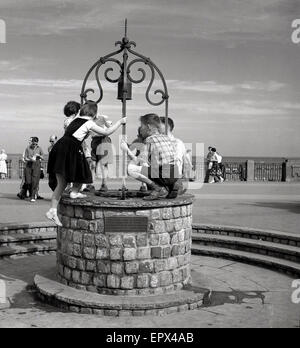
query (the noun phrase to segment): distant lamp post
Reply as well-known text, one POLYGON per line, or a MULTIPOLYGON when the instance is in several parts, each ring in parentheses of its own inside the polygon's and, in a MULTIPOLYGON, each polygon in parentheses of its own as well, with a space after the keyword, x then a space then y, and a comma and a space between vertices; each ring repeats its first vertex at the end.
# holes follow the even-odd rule
MULTIPOLYGON (((118 90, 117 99, 121 100, 122 104, 122 117, 126 117, 127 113, 127 100, 132 100, 132 84, 139 84, 145 81, 147 74, 145 70, 141 67, 136 70, 142 75, 139 79, 132 77, 131 70, 136 64, 143 63, 150 69, 150 80, 145 95, 147 101, 150 105, 155 106, 165 105, 166 133, 167 135, 168 113, 168 107, 169 97, 167 85, 164 76, 157 66, 153 63, 151 59, 144 56, 134 51, 132 47, 136 48, 136 43, 128 39, 127 34, 127 18, 125 24, 125 35, 122 40, 115 43, 115 46, 119 46, 119 49, 99 59, 90 69, 86 75, 82 86, 81 95, 81 103, 84 104, 87 100, 91 100, 88 96, 89 93, 95 93, 95 90, 87 86, 89 78, 93 75, 94 73, 99 90, 99 98, 93 101, 98 104, 102 101, 104 93, 99 74, 100 72, 100 68, 107 63, 114 63, 120 70, 120 74, 118 78, 111 78, 109 74, 115 70, 111 66, 104 71, 104 77, 108 82, 118 84, 118 90), (157 73, 163 85, 163 89, 153 90, 153 84, 156 77, 157 73), (154 95, 161 95, 161 100, 153 101, 151 94, 152 89, 154 95), (133 59, 129 60, 132 55, 133 59), (122 58, 120 56, 122 52, 122 58)), ((126 172, 127 174, 126 162, 127 154, 123 151, 122 180, 122 199, 126 200, 126 172)), ((123 125, 122 132, 122 136, 125 141, 127 140, 127 136, 126 125, 123 125)))

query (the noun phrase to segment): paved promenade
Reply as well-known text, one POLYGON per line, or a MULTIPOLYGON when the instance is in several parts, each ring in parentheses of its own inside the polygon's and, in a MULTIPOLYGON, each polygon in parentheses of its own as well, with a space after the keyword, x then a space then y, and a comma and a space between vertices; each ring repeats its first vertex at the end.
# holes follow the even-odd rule
POLYGON ((192 268, 193 286, 208 290, 211 290, 209 304, 197 310, 163 316, 114 318, 72 313, 67 313, 54 307, 48 306, 37 300, 32 284, 34 275, 38 274, 47 277, 52 271, 55 266, 55 256, 32 256, 23 259, 15 260, 1 260, 0 265, 0 278, 6 282, 8 302, 0 308, 0 328, 87 328, 180 328, 253 328, 300 328, 300 306, 292 303, 291 298, 293 290, 291 286, 293 279, 287 276, 261 268, 220 259, 192 256, 192 268))
MULTIPOLYGON (((190 186, 190 193, 194 194, 196 198, 193 217, 195 223, 248 227, 275 230, 286 232, 300 233, 300 184, 276 183, 229 183, 209 185, 207 184, 200 188, 194 182, 190 186)), ((19 182, 15 181, 5 181, 0 183, 0 224, 13 223, 25 223, 46 221, 44 214, 48 209, 50 202, 51 193, 46 182, 42 182, 40 186, 40 194, 46 198, 44 201, 39 201, 33 204, 28 201, 21 201, 16 197, 19 187, 19 182)), ((135 182, 129 181, 128 188, 139 188, 135 182)), ((115 188, 120 187, 120 183, 115 181, 110 184, 110 187, 115 188)))

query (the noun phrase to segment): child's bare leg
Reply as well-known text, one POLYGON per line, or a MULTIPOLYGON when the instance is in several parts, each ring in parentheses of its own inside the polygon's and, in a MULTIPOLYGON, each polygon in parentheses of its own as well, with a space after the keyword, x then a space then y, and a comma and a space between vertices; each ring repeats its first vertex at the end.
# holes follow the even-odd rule
POLYGON ((54 192, 53 193, 51 203, 51 208, 57 210, 58 205, 61 198, 62 194, 67 186, 67 183, 64 177, 59 174, 56 174, 57 182, 57 186, 54 192))

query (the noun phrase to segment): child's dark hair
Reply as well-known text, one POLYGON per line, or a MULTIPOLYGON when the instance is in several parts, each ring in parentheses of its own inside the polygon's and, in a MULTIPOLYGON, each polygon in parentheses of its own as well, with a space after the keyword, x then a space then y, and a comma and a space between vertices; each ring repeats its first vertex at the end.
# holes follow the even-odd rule
POLYGON ((82 106, 78 103, 79 102, 71 101, 67 103, 64 108, 64 113, 66 117, 69 117, 73 115, 77 115, 81 107, 82 106))
POLYGON ((156 127, 159 131, 161 130, 161 126, 160 117, 158 115, 154 114, 146 114, 148 115, 141 116, 140 119, 141 123, 145 125, 150 125, 156 127))

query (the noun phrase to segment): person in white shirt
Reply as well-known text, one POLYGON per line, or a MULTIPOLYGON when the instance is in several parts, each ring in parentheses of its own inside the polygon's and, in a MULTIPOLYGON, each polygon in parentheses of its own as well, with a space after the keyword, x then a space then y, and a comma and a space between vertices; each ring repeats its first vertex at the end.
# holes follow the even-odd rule
POLYGON ((7 175, 7 162, 6 164, 7 159, 7 155, 4 149, 3 148, 0 152, 0 177, 1 179, 5 179, 7 175))
MULTIPOLYGON (((189 180, 190 160, 190 158, 188 158, 188 154, 185 145, 181 139, 175 137, 173 133, 175 126, 173 119, 169 117, 168 120, 168 137, 172 140, 175 145, 175 162, 176 162, 180 179, 184 179, 185 180, 181 182, 183 183, 185 187, 180 189, 181 194, 186 192, 187 191, 187 187, 186 180, 189 180)), ((166 131, 165 130, 165 117, 160 117, 160 119, 162 126, 162 132, 166 131)))
POLYGON ((99 135, 109 136, 115 132, 120 127, 124 124, 126 124, 127 118, 123 118, 107 130, 97 125, 95 121, 98 109, 97 103, 91 102, 87 102, 81 109, 80 113, 67 128, 64 135, 54 146, 49 155, 48 168, 48 174, 55 174, 57 179, 57 186, 53 194, 51 202, 51 208, 46 214, 47 218, 51 220, 59 226, 62 226, 57 214, 57 208, 62 195, 68 183, 74 183, 70 195, 70 199, 76 199, 85 198, 86 196, 80 193, 82 184, 90 184, 93 182, 92 175, 90 168, 83 151, 82 145, 85 139, 93 132, 99 135))
POLYGON ((210 175, 214 178, 209 182, 212 183, 219 182, 223 183, 224 181, 223 175, 222 172, 222 156, 217 152, 216 148, 213 148, 211 149, 212 155, 211 159, 212 167, 210 175))

